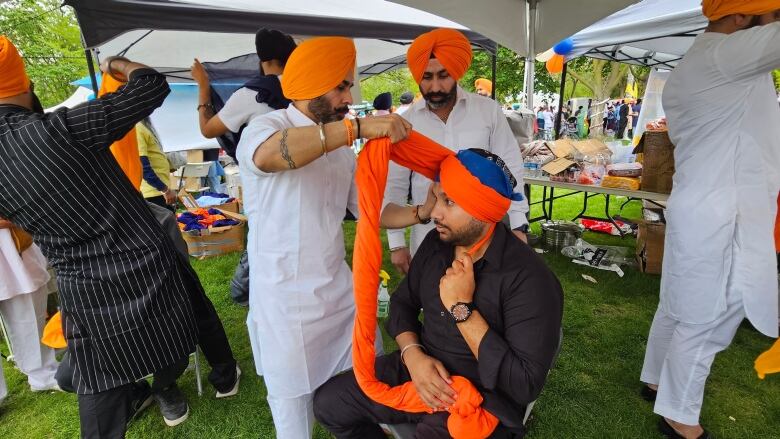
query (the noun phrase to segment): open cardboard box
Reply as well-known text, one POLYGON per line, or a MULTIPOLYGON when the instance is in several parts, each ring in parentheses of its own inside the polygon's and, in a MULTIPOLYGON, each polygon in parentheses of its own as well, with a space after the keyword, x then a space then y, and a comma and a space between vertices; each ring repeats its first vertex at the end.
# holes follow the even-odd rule
POLYGON ((243 251, 245 247, 244 242, 245 242, 247 218, 244 215, 234 212, 223 210, 224 216, 230 218, 240 221, 240 224, 232 226, 216 227, 212 227, 202 230, 194 230, 182 233, 183 238, 187 244, 189 255, 196 258, 201 259, 217 256, 232 252, 238 252, 243 251))
MULTIPOLYGON (((178 197, 182 204, 186 209, 191 210, 201 208, 198 204, 196 199, 188 192, 184 188, 178 193, 178 197)), ((213 206, 209 206, 209 208, 215 208, 220 210, 224 212, 240 213, 240 204, 238 200, 235 200, 231 202, 213 206)))

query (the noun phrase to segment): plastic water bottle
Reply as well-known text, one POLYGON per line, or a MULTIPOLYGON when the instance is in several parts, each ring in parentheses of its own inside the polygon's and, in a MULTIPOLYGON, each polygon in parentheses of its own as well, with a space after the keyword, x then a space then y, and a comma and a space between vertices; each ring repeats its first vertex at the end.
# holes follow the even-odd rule
POLYGON ((379 285, 378 294, 377 317, 380 318, 385 318, 388 316, 390 295, 387 288, 390 277, 388 273, 381 269, 379 275, 381 280, 379 285))

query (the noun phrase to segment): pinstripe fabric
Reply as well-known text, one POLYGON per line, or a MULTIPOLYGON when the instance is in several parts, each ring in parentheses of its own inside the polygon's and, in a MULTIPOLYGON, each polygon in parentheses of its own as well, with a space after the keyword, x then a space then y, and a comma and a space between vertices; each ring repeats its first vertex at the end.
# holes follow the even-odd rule
POLYGON ((196 341, 195 321, 185 285, 192 285, 194 274, 177 255, 172 242, 162 230, 141 196, 125 176, 108 150, 108 146, 161 104, 170 91, 164 77, 149 69, 135 71, 127 85, 117 92, 70 109, 39 115, 15 106, 0 106, 0 214, 29 231, 57 273, 64 329, 74 375, 74 386, 78 394, 97 393, 123 385, 171 364, 192 352, 196 341))

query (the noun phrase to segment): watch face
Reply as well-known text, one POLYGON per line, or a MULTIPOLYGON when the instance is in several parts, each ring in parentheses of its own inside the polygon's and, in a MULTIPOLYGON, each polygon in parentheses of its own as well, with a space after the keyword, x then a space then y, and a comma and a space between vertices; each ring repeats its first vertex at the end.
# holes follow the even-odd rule
POLYGON ((471 312, 467 305, 463 303, 458 303, 452 307, 451 312, 454 318, 457 322, 461 322, 466 320, 469 316, 471 312))

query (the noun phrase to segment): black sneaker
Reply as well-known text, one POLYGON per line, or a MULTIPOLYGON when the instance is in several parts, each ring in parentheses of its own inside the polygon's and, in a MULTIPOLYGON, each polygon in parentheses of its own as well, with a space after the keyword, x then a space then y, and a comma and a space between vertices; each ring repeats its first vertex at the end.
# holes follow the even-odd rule
POLYGON ((130 411, 129 422, 135 419, 148 407, 152 404, 154 400, 152 394, 151 388, 149 384, 146 380, 141 380, 133 384, 134 387, 133 392, 133 399, 130 406, 130 411))
POLYGON ((229 389, 224 392, 218 390, 216 393, 216 398, 218 399, 230 397, 235 395, 238 393, 241 373, 240 367, 236 363, 235 374, 235 380, 233 384, 229 389))
POLYGON ((174 383, 167 388, 153 393, 154 397, 158 404, 162 415, 166 424, 171 427, 178 425, 185 421, 188 417, 189 409, 186 398, 174 383))
POLYGON ((642 388, 640 393, 643 399, 649 402, 653 402, 656 400, 657 396, 657 390, 655 390, 648 386, 649 385, 644 385, 642 388))

